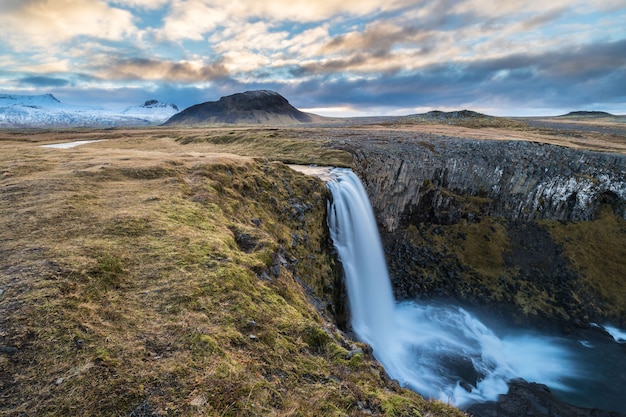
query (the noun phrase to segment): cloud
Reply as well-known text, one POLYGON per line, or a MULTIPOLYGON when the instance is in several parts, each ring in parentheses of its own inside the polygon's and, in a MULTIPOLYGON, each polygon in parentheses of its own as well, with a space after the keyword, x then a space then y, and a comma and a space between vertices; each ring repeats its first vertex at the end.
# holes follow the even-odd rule
POLYGON ((58 78, 45 76, 29 76, 18 79, 18 82, 23 85, 39 87, 60 87, 69 85, 70 81, 62 78, 58 78))
POLYGON ((304 22, 312 22, 324 20, 343 14, 355 16, 363 16, 372 13, 396 9, 414 2, 403 0, 345 0, 341 1, 331 0, 320 0, 316 1, 302 0, 280 0, 252 2, 244 0, 231 0, 232 9, 238 16, 259 17, 282 21, 282 20, 304 22))
POLYGON ((526 20, 520 23, 521 27, 525 30, 532 30, 538 27, 544 26, 549 24, 556 20, 567 12, 568 9, 564 6, 558 8, 554 8, 545 12, 538 13, 531 16, 526 20))
POLYGON ((470 14, 485 17, 492 17, 497 18, 503 21, 513 21, 524 15, 532 17, 538 14, 543 14, 550 10, 561 9, 566 7, 571 9, 578 6, 588 7, 588 3, 581 0, 552 0, 548 3, 544 0, 535 0, 513 1, 500 2, 496 8, 491 0, 462 0, 458 1, 448 1, 448 13, 470 14))
POLYGON ((200 62, 183 61, 179 62, 163 61, 152 59, 133 58, 131 59, 122 59, 116 60, 109 64, 101 64, 96 70, 96 74, 103 79, 124 80, 148 80, 170 82, 190 83, 210 81, 227 77, 229 73, 225 66, 218 61, 207 64, 200 62))
POLYGON ((537 109, 551 108, 576 109, 588 106, 592 103, 626 103, 626 40, 603 44, 589 44, 569 50, 540 52, 534 55, 514 54, 497 58, 479 59, 462 63, 446 62, 431 64, 416 71, 399 73, 385 77, 338 77, 331 72, 317 72, 306 82, 295 84, 289 91, 295 97, 301 97, 300 106, 309 108, 349 105, 363 109, 386 107, 391 113, 393 109, 420 108, 473 108, 486 107, 498 109, 510 109, 512 115, 521 104, 537 109))
POLYGON ((315 1, 305 0, 279 0, 265 1, 231 0, 227 2, 220 0, 172 0, 169 13, 164 19, 164 26, 158 30, 160 38, 172 40, 202 40, 208 34, 217 28, 229 28, 234 29, 246 23, 262 20, 274 24, 281 22, 297 22, 302 23, 321 22, 331 19, 336 19, 340 16, 362 16, 398 9, 414 3, 410 0, 319 0, 315 1))
POLYGON ((503 57, 486 59, 465 63, 462 68, 463 72, 474 74, 482 74, 481 79, 501 79, 507 77, 496 77, 506 71, 512 74, 518 74, 522 71, 531 71, 537 79, 542 79, 557 86, 568 84, 573 86, 577 84, 587 83, 598 77, 605 77, 616 71, 626 71, 626 40, 605 43, 593 43, 563 50, 555 51, 545 51, 532 54, 511 54, 503 57))
POLYGON ((414 47, 418 47, 422 40, 419 36, 424 34, 424 30, 416 26, 403 26, 390 21, 384 21, 380 22, 375 22, 367 26, 363 32, 351 32, 340 35, 330 40, 323 48, 324 52, 335 53, 345 51, 361 51, 365 50, 374 55, 382 56, 387 55, 394 46, 400 44, 409 44, 414 47))
POLYGON ((213 30, 224 22, 228 22, 233 20, 223 8, 213 5, 208 2, 200 0, 174 0, 171 5, 169 14, 163 18, 163 28, 157 31, 157 35, 158 39, 179 40, 189 39, 194 40, 202 40, 205 34, 213 30))
POLYGON ((33 47, 45 47, 55 43, 68 41, 78 36, 88 36, 101 39, 114 40, 121 40, 134 31, 133 16, 129 11, 111 7, 101 0, 28 0, 24 1, 10 0, 3 0, 0 4, 0 34, 3 40, 19 51, 31 49, 33 47))
POLYGON ((616 11, 623 10, 625 6, 624 0, 597 0, 593 2, 595 7, 606 12, 611 12, 616 11))
POLYGON ((310 61, 302 64, 293 69, 291 73, 297 76, 303 76, 324 73, 334 74, 335 73, 350 72, 361 78, 370 76, 372 77, 381 73, 386 73, 389 75, 400 70, 402 63, 407 57, 406 55, 399 59, 386 55, 373 56, 368 54, 356 53, 348 56, 328 59, 310 61))
POLYGON ((158 9, 168 4, 170 0, 110 0, 111 3, 130 8, 137 7, 149 10, 153 10, 158 9))
POLYGON ((257 88, 272 88, 304 107, 362 108, 395 110, 431 106, 450 107, 475 105, 512 106, 521 100, 533 106, 562 104, 598 100, 626 103, 623 90, 626 70, 623 22, 626 15, 625 0, 599 0, 591 3, 580 0, 546 0, 505 1, 494 7, 492 0, 268 0, 0 0, 0 53, 9 58, 0 60, 3 81, 24 89, 51 87, 70 94, 89 88, 138 103, 148 99, 143 92, 171 94, 182 108, 192 100, 216 100, 219 96, 257 88))
POLYGON ((622 40, 598 45, 597 44, 581 46, 567 51, 559 51, 545 56, 542 62, 542 70, 546 72, 546 75, 556 80, 561 80, 565 79, 570 80, 588 80, 599 76, 603 76, 615 70, 626 70, 626 40, 622 40))

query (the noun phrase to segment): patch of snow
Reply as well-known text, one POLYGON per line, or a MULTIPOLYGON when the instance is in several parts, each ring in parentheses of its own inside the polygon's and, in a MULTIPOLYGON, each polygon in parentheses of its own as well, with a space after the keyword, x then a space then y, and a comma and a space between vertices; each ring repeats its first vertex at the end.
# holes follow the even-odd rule
POLYGON ((67 149, 86 144, 91 143, 99 142, 103 140, 80 140, 82 141, 66 142, 53 144, 41 145, 41 147, 49 148, 62 149, 67 149))

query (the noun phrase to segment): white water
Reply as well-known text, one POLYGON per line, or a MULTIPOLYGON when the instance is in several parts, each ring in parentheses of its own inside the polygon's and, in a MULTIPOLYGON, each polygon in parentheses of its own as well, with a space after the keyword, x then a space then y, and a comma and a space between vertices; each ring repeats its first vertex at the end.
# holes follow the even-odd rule
POLYGON ((335 179, 327 183, 333 197, 329 207, 329 228, 333 242, 343 266, 351 311, 353 331, 360 340, 372 346, 374 354, 390 376, 426 397, 450 402, 460 407, 476 402, 494 400, 508 390, 507 381, 517 377, 545 384, 562 392, 570 389, 563 381, 574 376, 576 367, 561 339, 526 333, 520 335, 498 336, 470 313, 461 308, 452 306, 423 305, 412 302, 395 303, 374 216, 366 192, 357 176, 349 170, 334 170, 335 179))
POLYGON ((626 343, 626 331, 623 330, 617 327, 607 324, 603 326, 593 323, 592 325, 595 327, 602 329, 611 335, 612 338, 618 343, 626 343))
POLYGON ((621 343, 625 343, 626 341, 626 331, 620 329, 616 327, 609 325, 605 325, 604 327, 607 332, 613 337, 616 342, 621 343))
POLYGON ((381 242, 379 238, 375 220, 367 195, 358 177, 348 170, 337 170, 332 173, 340 176, 328 183, 333 199, 328 221, 332 240, 337 250, 344 269, 352 318, 352 327, 358 337, 370 344, 376 353, 381 355, 396 347, 395 338, 397 334, 393 313, 394 300, 389 280, 381 242))

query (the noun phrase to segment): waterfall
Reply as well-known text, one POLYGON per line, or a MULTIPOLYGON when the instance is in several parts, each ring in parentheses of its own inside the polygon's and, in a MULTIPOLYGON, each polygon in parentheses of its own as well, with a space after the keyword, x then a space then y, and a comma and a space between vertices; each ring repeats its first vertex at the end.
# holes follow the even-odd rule
POLYGON ((331 237, 343 267, 349 301, 352 328, 358 339, 372 346, 374 355, 391 377, 428 398, 436 398, 461 406, 482 401, 493 400, 508 390, 507 381, 519 377, 546 384, 555 390, 572 391, 564 380, 574 378, 574 372, 580 372, 580 365, 575 365, 561 338, 513 331, 498 336, 468 311, 452 305, 420 304, 413 302, 395 303, 374 215, 366 192, 357 176, 351 170, 339 169, 332 172, 334 179, 327 183, 333 197, 329 207, 328 223, 331 237))
POLYGON ((375 352, 380 353, 393 348, 396 331, 394 319, 394 300, 382 247, 374 215, 366 192, 358 177, 351 170, 339 169, 333 172, 334 180, 328 183, 333 199, 329 209, 329 229, 333 242, 343 266, 352 318, 352 328, 359 339, 371 345, 375 352))

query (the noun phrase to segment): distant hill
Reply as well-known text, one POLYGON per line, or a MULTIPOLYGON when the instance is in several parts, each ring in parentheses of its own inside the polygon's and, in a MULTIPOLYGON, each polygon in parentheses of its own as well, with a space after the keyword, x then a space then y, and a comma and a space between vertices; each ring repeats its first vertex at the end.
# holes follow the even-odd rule
POLYGON ((595 118, 616 117, 616 116, 610 113, 602 111, 573 111, 564 115, 558 116, 556 117, 576 117, 595 118))
POLYGON ((435 120, 465 119, 474 118, 483 118, 492 117, 484 114, 469 110, 465 110, 446 112, 435 110, 427 113, 421 114, 412 115, 413 117, 420 118, 435 120))
POLYGON ((305 113, 292 106, 283 96, 276 92, 268 90, 258 90, 239 93, 223 97, 216 101, 202 103, 190 107, 171 117, 164 125, 225 124, 256 124, 279 125, 289 125, 315 122, 321 120, 321 116, 305 113))
POLYGON ((581 117, 614 117, 614 115, 610 113, 602 111, 573 111, 561 116, 558 117, 578 116, 577 117, 583 116, 581 117))
POLYGON ((425 113, 408 115, 399 117, 392 120, 393 123, 414 124, 443 124, 474 128, 495 127, 511 128, 516 127, 524 127, 526 123, 508 118, 492 116, 469 110, 461 110, 446 112, 435 110, 425 113))

